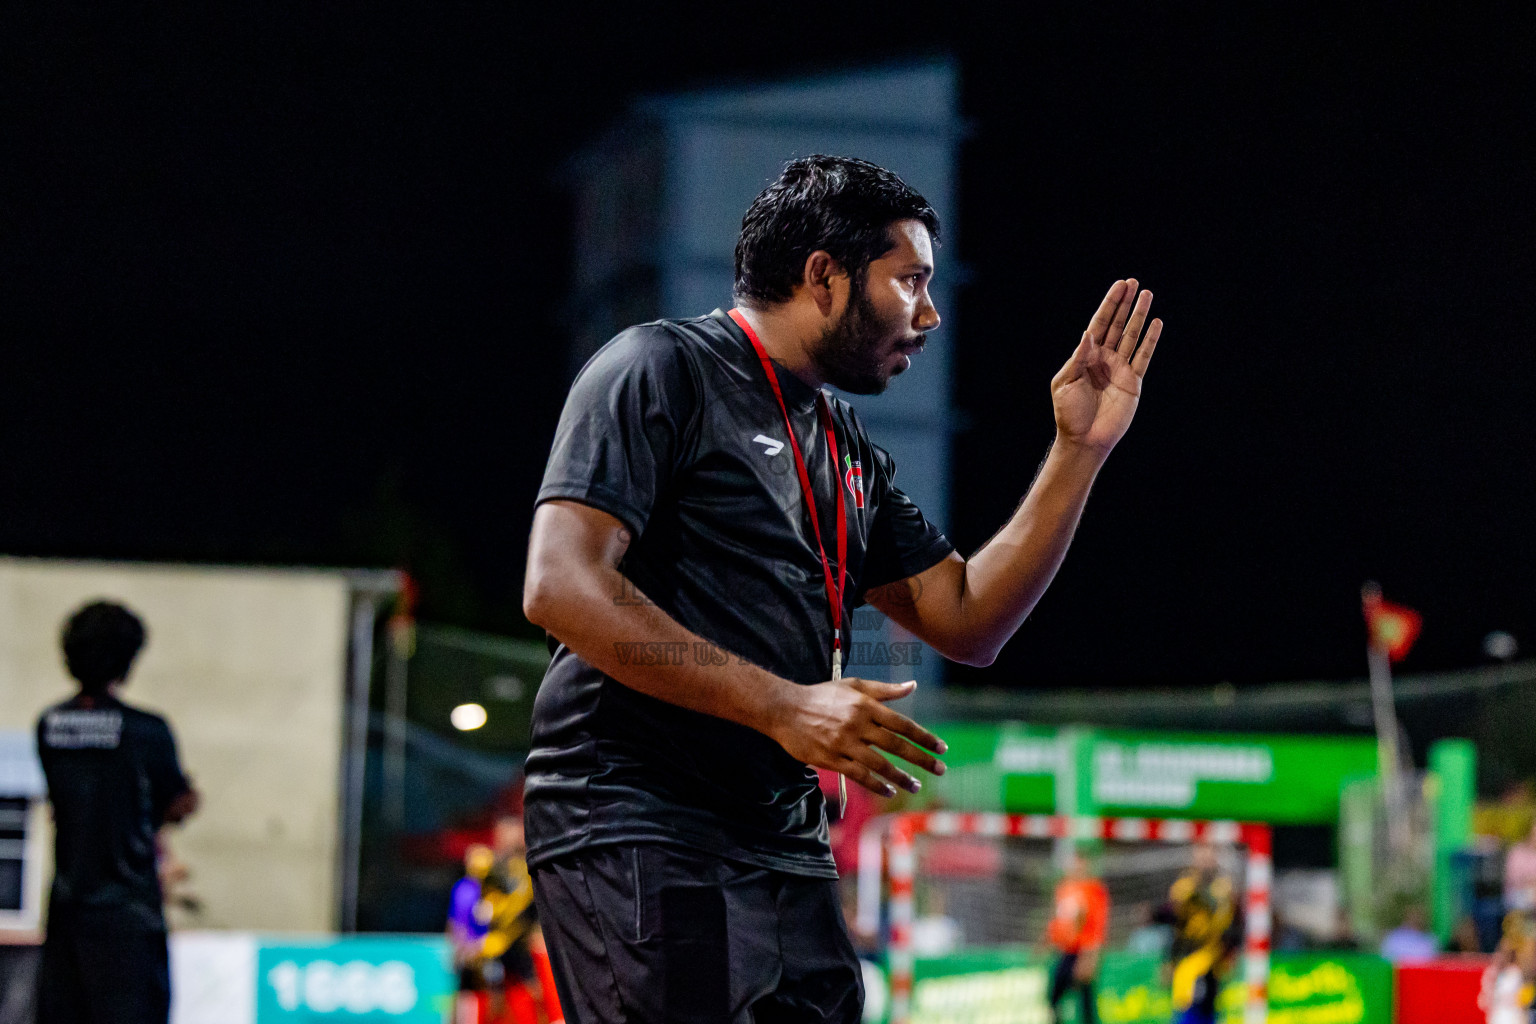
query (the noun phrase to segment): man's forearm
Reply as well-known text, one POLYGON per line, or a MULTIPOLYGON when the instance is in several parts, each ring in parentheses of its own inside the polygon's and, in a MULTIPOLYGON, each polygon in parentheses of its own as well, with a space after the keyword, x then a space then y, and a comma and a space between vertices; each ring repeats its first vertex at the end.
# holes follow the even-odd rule
POLYGON ((803 686, 747 663, 694 634, 649 601, 619 572, 631 535, 612 515, 573 502, 551 501, 538 507, 532 529, 523 605, 529 620, 545 628, 590 664, 630 688, 669 703, 745 725, 769 737, 804 764, 836 770, 872 792, 890 797, 898 786, 917 792, 919 782, 876 751, 884 751, 926 770, 942 774, 943 766, 931 752, 945 750, 942 739, 884 705, 909 694, 914 683, 895 684, 852 678, 803 686))
POLYGON ((965 562, 960 594, 961 617, 972 644, 995 655, 1030 613, 1058 571, 1075 532, 1092 485, 1107 453, 1056 441, 1020 507, 997 534, 965 562))
POLYGON ((591 665, 634 690, 675 705, 734 721, 769 735, 778 711, 780 690, 789 683, 732 655, 721 664, 720 649, 687 629, 645 597, 616 569, 606 567, 563 572, 559 583, 536 597, 529 607, 530 617, 591 665))

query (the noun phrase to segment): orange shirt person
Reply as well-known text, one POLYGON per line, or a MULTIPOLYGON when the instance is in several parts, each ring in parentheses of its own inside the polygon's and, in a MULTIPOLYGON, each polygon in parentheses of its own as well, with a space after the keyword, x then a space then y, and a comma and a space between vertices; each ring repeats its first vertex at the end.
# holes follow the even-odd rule
POLYGON ((1107 935, 1110 905, 1109 895, 1103 883, 1094 876, 1083 853, 1073 850, 1066 873, 1055 889, 1054 913, 1047 930, 1047 937, 1059 954, 1053 968, 1049 999, 1053 1020, 1057 1019, 1057 1007, 1066 994, 1075 989, 1081 999, 1079 1021, 1090 1024, 1096 1022, 1094 986, 1101 950, 1107 935))

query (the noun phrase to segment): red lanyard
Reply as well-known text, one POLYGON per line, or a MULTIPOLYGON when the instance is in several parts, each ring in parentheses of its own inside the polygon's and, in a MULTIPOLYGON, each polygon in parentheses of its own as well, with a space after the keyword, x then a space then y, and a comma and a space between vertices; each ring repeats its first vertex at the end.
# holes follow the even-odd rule
POLYGON ((838 573, 835 581, 822 539, 818 513, 806 464, 785 404, 777 375, 770 358, 755 331, 738 309, 732 309, 729 314, 748 336, 761 362, 783 416, 804 498, 816 536, 831 613, 833 631, 832 654, 832 679, 841 679, 841 630, 846 573, 847 528, 845 502, 837 471, 838 461, 834 426, 824 392, 818 389, 817 398, 818 411, 825 431, 833 472, 836 507, 836 542, 838 573))

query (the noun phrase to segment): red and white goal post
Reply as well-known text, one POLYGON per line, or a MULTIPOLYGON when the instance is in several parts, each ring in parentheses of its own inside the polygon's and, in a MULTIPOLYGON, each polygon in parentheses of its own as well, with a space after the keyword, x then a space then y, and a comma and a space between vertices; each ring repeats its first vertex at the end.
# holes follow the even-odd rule
POLYGON ((1127 817, 1067 816, 946 812, 906 812, 877 818, 866 827, 860 860, 861 874, 867 873, 866 859, 872 860, 877 888, 880 862, 879 840, 883 834, 890 891, 889 979, 891 996, 891 1024, 909 1024, 913 986, 914 957, 911 949, 916 865, 916 840, 924 836, 949 837, 960 836, 1184 844, 1203 843, 1246 848, 1243 904, 1245 912, 1243 969, 1247 990, 1243 1024, 1262 1024, 1266 1021, 1271 923, 1270 905, 1272 836, 1270 826, 1264 823, 1127 817))

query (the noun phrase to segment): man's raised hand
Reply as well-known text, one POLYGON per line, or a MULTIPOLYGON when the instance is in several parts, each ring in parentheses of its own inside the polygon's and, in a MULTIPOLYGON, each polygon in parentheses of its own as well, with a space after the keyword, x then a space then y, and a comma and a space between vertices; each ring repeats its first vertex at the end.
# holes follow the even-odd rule
POLYGON ((1105 296, 1073 354, 1052 381, 1051 389, 1058 434, 1062 439, 1107 453, 1126 432, 1135 413, 1143 379, 1164 325, 1160 319, 1145 323, 1153 297, 1151 291, 1138 292, 1136 279, 1116 281, 1105 296))
POLYGON ((879 796, 895 796, 897 786, 915 793, 921 788, 918 780, 889 761, 875 749, 887 751, 931 773, 943 774, 945 767, 929 750, 943 752, 947 746, 933 733, 883 704, 910 694, 916 683, 892 684, 850 677, 840 680, 811 685, 787 684, 769 735, 797 759, 809 765, 838 772, 879 796))

